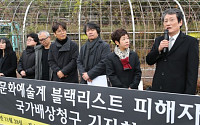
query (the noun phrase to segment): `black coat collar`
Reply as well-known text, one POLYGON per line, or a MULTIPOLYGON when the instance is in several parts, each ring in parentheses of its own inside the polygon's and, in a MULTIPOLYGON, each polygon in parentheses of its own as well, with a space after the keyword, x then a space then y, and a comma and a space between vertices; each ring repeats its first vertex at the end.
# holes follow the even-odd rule
POLYGON ((60 44, 57 40, 56 38, 55 42, 56 46, 61 49, 58 50, 61 51, 70 51, 70 40, 71 42, 70 38, 67 37, 67 42, 63 45, 60 44))
POLYGON ((177 38, 174 44, 171 49, 167 54, 168 55, 169 55, 175 51, 179 46, 185 42, 185 40, 184 40, 186 37, 187 36, 183 33, 181 31, 177 38))

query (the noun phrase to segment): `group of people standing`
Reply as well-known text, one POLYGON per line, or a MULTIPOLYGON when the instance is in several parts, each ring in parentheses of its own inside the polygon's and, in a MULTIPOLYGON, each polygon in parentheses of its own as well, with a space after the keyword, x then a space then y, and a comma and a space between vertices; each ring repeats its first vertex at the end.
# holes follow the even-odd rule
MULTIPOLYGON (((87 82, 92 82, 97 76, 106 75, 108 79, 109 86, 132 89, 137 89, 141 79, 141 75, 140 62, 137 53, 133 51, 129 48, 130 46, 129 33, 124 29, 116 29, 111 35, 111 39, 116 45, 113 52, 111 52, 109 44, 102 40, 100 36, 100 28, 97 24, 90 22, 85 25, 83 31, 87 35, 88 39, 85 44, 81 48, 79 53, 78 44, 74 42, 67 36, 66 24, 62 22, 57 22, 52 25, 52 30, 56 38, 54 42, 51 42, 50 34, 46 31, 40 31, 38 34, 34 33, 27 35, 27 48, 24 50, 17 66, 17 60, 15 52, 13 50, 9 40, 5 38, 0 38, 0 76, 16 77, 16 68, 20 75, 24 78, 43 80, 49 80, 62 82, 77 83, 87 84, 87 82), (79 81, 78 72, 81 78, 79 81)), ((155 42, 151 50, 148 54, 146 58, 147 63, 150 65, 156 64, 156 69, 153 80, 152 86, 152 90, 156 91, 171 92, 189 94, 195 94, 198 75, 199 53, 198 44, 198 40, 192 37, 186 35, 180 31, 180 29, 183 23, 183 15, 179 9, 168 9, 163 13, 162 22, 163 20, 164 29, 169 29, 169 37, 174 39, 172 48, 167 53, 163 53, 163 49, 169 46, 169 40, 164 40, 163 36, 156 38, 155 42)))
MULTIPOLYGON (((41 31, 37 34, 33 33, 27 35, 27 47, 22 53, 17 66, 17 60, 16 56, 8 39, 4 38, 7 42, 6 45, 10 44, 10 48, 14 56, 8 56, 7 58, 15 60, 13 61, 7 60, 5 64, 12 62, 16 64, 13 64, 12 73, 15 76, 6 73, 1 69, 2 75, 9 77, 16 77, 16 67, 18 73, 24 78, 43 80, 49 80, 62 82, 79 83, 78 70, 80 74, 80 83, 87 84, 87 80, 88 81, 92 82, 92 80, 99 76, 104 75, 109 75, 109 86, 125 88, 136 89, 140 81, 141 77, 141 72, 139 58, 136 53, 129 49, 130 43, 129 37, 127 31, 123 29, 119 29, 112 33, 112 40, 116 42, 116 46, 113 54, 111 52, 109 44, 102 40, 100 36, 100 28, 96 23, 90 22, 85 25, 83 30, 89 39, 86 42, 81 48, 79 53, 78 45, 74 42, 67 36, 66 29, 66 24, 62 22, 55 22, 52 27, 52 30, 56 38, 54 42, 51 43, 50 34, 46 31, 41 31), (114 72, 116 67, 116 73, 114 72)), ((3 65, 2 67, 6 67, 6 71, 12 67, 3 65)), ((1 50, 5 50, 9 48, 7 46, 5 49, 1 48, 1 50)), ((2 55, 0 59, 4 59, 4 55, 2 55)), ((0 41, 3 43, 3 40, 0 41)))

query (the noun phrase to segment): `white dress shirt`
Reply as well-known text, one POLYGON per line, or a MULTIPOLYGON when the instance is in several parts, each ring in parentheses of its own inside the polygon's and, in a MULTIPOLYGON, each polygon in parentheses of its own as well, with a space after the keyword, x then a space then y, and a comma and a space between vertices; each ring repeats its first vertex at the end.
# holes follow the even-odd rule
POLYGON ((176 35, 172 36, 169 36, 169 48, 168 46, 169 52, 170 50, 173 46, 177 38, 180 33, 180 30, 176 35))

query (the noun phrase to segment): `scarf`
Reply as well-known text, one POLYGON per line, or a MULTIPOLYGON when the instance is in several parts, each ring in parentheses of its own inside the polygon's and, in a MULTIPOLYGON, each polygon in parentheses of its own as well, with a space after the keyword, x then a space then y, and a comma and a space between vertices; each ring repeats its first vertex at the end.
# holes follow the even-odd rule
POLYGON ((89 67, 88 63, 91 49, 92 49, 99 40, 99 37, 96 38, 96 39, 91 42, 88 40, 86 43, 86 49, 84 57, 85 55, 85 63, 84 68, 85 66, 85 71, 90 71, 88 70, 92 67, 89 67))
POLYGON ((124 51, 122 51, 118 48, 120 47, 115 46, 114 53, 119 57, 121 62, 123 66, 124 71, 125 70, 132 69, 131 65, 129 63, 129 57, 130 49, 129 48, 124 51))
POLYGON ((26 52, 29 53, 33 53, 35 51, 34 46, 27 46, 26 48, 26 52))

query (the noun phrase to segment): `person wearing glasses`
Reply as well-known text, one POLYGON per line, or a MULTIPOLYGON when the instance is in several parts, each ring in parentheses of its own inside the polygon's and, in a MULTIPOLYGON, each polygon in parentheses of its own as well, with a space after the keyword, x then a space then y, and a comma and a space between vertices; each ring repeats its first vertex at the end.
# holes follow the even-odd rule
POLYGON ((35 79, 40 80, 50 80, 52 76, 52 71, 50 67, 49 68, 48 59, 48 54, 51 43, 51 40, 49 32, 45 31, 41 31, 38 33, 39 41, 41 44, 35 47, 35 79))
POLYGON ((39 45, 39 39, 37 34, 35 33, 31 33, 27 35, 27 45, 26 49, 22 52, 22 56, 20 58, 17 69, 18 73, 20 74, 22 78, 34 79, 35 77, 35 51, 34 47, 37 45, 39 45))
POLYGON ((62 82, 78 83, 78 77, 77 66, 76 62, 78 55, 78 45, 74 42, 68 37, 67 38, 66 24, 63 22, 55 22, 52 27, 53 32, 56 39, 51 45, 49 51, 48 59, 49 65, 53 71, 52 79, 50 80, 62 82))
POLYGON ((194 95, 196 92, 197 82, 198 76, 199 54, 199 42, 196 38, 189 36, 185 34, 181 31, 181 28, 184 22, 183 14, 180 9, 172 8, 164 11, 162 15, 162 20, 164 29, 168 29, 169 33, 169 40, 165 40, 163 35, 156 38, 152 48, 151 50, 146 57, 146 60, 147 64, 152 65, 156 64, 155 74, 154 75, 152 85, 152 90, 155 91, 167 92, 171 93, 190 94, 194 95), (164 53, 163 52, 163 48, 168 48, 168 52, 164 53))

